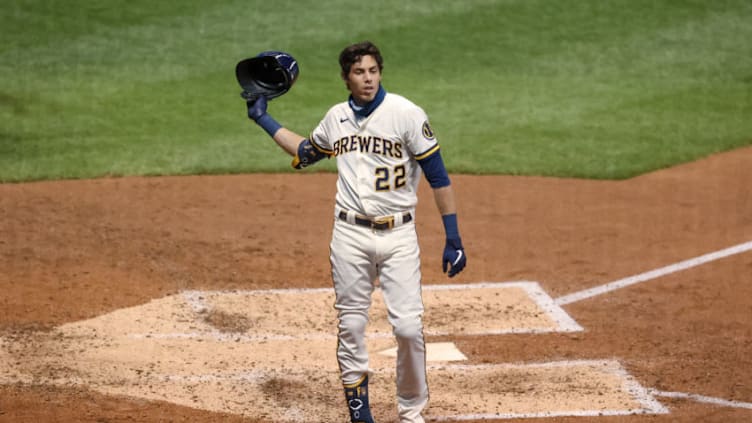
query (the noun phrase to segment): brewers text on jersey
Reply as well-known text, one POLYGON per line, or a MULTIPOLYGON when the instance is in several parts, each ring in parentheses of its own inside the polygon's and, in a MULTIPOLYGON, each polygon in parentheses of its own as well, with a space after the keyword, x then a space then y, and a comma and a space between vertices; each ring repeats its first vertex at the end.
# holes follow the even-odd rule
POLYGON ((396 158, 403 158, 403 146, 401 143, 373 136, 350 135, 350 136, 343 137, 333 143, 333 154, 336 156, 346 153, 355 152, 376 154, 396 158))

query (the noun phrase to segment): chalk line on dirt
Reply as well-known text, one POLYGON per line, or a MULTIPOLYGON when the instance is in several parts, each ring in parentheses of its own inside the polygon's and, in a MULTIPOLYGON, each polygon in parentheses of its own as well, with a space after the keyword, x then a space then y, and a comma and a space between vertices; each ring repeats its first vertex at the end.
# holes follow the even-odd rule
POLYGON ((721 406, 735 408, 743 408, 752 410, 752 403, 748 402, 735 401, 695 394, 687 393, 661 391, 652 389, 648 392, 655 396, 678 399, 685 399, 692 400, 696 402, 706 403, 721 406))
POLYGON ((744 243, 740 244, 724 249, 686 260, 674 264, 622 279, 562 296, 554 300, 555 304, 562 306, 593 297, 626 287, 651 280, 720 259, 752 250, 752 241, 744 243))

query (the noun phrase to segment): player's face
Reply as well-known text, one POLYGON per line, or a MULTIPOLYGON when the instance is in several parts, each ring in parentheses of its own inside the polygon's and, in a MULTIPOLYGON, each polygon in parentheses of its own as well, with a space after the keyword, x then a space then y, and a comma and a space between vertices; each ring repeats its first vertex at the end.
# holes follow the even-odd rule
POLYGON ((345 80, 346 84, 356 103, 361 104, 366 104, 374 99, 378 91, 381 79, 381 75, 379 67, 374 57, 370 55, 365 55, 360 60, 352 65, 350 71, 345 80))

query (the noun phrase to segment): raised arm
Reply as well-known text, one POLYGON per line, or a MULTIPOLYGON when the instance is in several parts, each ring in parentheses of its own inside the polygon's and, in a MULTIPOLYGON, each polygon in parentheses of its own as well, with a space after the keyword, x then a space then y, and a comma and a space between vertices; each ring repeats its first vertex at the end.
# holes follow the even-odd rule
POLYGON ((285 152, 294 157, 292 166, 297 169, 301 169, 329 156, 324 152, 315 148, 308 139, 284 127, 273 118, 267 111, 267 101, 265 97, 261 96, 257 100, 247 103, 248 109, 248 117, 254 121, 270 135, 274 140, 285 152))
POLYGON ((286 128, 281 127, 272 137, 277 144, 286 152, 293 157, 297 154, 300 144, 306 140, 304 137, 286 128))

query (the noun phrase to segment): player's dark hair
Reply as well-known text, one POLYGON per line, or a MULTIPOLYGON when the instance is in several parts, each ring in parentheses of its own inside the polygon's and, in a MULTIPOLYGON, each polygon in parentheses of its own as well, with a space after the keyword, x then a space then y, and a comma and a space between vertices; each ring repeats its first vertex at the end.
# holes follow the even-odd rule
POLYGON ((383 70, 383 59, 379 50, 371 41, 364 41, 347 47, 340 53, 339 62, 342 72, 342 76, 346 78, 353 64, 361 60, 363 56, 371 55, 376 60, 380 71, 383 70))

